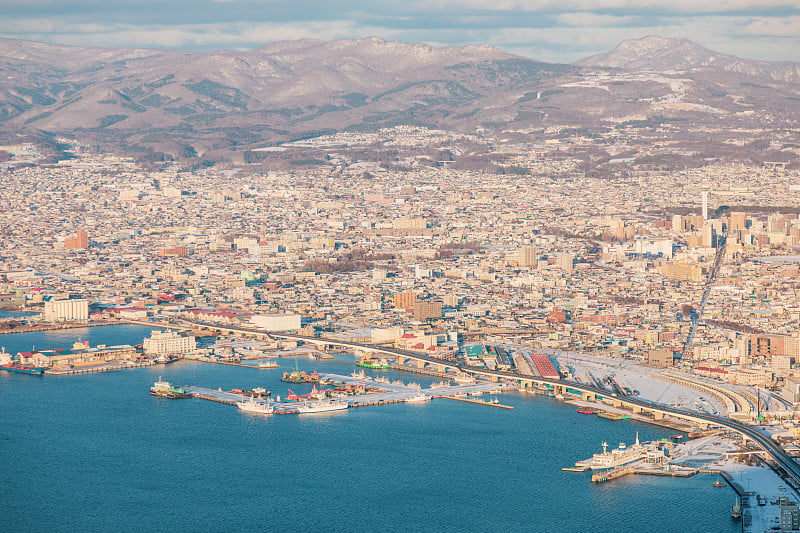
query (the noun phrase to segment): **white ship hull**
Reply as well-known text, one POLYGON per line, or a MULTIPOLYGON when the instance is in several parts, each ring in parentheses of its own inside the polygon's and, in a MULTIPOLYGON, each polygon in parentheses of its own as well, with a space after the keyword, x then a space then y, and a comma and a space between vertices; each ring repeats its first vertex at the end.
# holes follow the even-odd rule
POLYGON ((250 402, 237 402, 237 406, 240 410, 251 413, 258 414, 271 414, 275 411, 273 407, 267 403, 261 403, 249 401, 250 402))
POLYGON ((430 397, 424 394, 419 394, 406 399, 405 402, 408 403, 420 403, 430 401, 431 399, 430 397))
POLYGON ((310 403, 298 405, 298 412, 301 414, 306 414, 326 412, 342 410, 347 409, 349 406, 347 402, 312 402, 310 403))

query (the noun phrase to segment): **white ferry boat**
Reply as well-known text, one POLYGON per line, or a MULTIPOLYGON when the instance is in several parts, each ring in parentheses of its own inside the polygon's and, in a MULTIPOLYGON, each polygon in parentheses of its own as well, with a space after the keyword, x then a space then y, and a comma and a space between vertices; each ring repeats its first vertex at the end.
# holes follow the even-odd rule
POLYGON ((620 466, 645 458, 650 448, 641 444, 637 432, 635 443, 629 447, 624 443, 620 443, 619 447, 607 452, 608 444, 605 442, 602 443, 603 449, 603 453, 594 454, 591 459, 575 462, 575 467, 588 467, 594 470, 614 468, 620 466))
POLYGON ((240 410, 251 413, 258 414, 272 414, 274 411, 274 407, 266 402, 257 402, 252 398, 246 401, 237 402, 237 406, 240 410))
POLYGON ((327 412, 347 409, 350 405, 346 402, 342 401, 313 401, 297 405, 300 414, 305 414, 327 412))

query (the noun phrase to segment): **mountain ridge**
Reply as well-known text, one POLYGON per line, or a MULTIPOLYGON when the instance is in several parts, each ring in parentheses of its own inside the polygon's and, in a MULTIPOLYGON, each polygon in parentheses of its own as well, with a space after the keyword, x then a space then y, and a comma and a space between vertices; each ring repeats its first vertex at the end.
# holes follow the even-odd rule
POLYGON ((24 133, 66 135, 106 149, 129 153, 218 154, 223 159, 231 154, 337 131, 372 131, 397 125, 421 126, 457 132, 543 131, 564 128, 614 128, 627 123, 683 122, 688 127, 717 127, 721 120, 736 128, 795 127, 800 93, 795 85, 770 78, 700 64, 716 53, 689 41, 631 40, 616 52, 614 66, 600 66, 596 63, 612 60, 595 57, 572 65, 535 61, 485 45, 437 48, 426 44, 369 39, 326 41, 314 40, 282 41, 245 51, 188 52, 184 51, 63 46, 0 38, 0 69, 7 75, 0 79, 0 134, 24 133), (684 57, 689 70, 653 75, 644 50, 668 50, 684 57))
POLYGON ((609 67, 633 70, 675 71, 709 67, 779 81, 794 83, 800 83, 800 63, 789 61, 765 61, 743 58, 714 51, 686 38, 669 38, 651 35, 640 38, 622 41, 614 49, 576 61, 573 65, 585 67, 609 67))

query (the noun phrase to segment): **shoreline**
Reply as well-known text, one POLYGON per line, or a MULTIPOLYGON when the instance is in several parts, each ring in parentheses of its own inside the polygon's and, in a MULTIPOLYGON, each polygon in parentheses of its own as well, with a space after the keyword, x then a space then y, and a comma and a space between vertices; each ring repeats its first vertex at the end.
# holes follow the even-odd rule
MULTIPOLYGON (((141 325, 126 321, 116 321, 114 322, 97 322, 54 324, 45 324, 34 326, 22 326, 18 328, 10 329, 0 329, 0 335, 49 331, 53 331, 71 329, 79 329, 89 327, 97 327, 117 325, 141 325)), ((153 329, 158 329, 154 327, 153 329)))

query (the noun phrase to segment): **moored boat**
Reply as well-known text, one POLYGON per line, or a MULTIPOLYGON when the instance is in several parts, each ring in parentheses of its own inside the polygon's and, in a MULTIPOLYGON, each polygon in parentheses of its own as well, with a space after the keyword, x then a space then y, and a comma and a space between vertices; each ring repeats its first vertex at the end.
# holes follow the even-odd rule
POLYGON ((630 419, 632 415, 622 413, 614 412, 600 411, 596 413, 598 417, 614 421, 630 419))
POLYGON ((364 358, 357 361, 355 365, 366 368, 382 370, 389 369, 389 363, 384 359, 364 358))
POLYGON ((18 363, 7 363, 9 364, 0 365, 0 370, 5 370, 11 372, 27 374, 35 375, 39 375, 43 374, 45 369, 42 367, 34 367, 29 365, 25 365, 18 363))
POLYGON ((173 399, 191 398, 192 394, 188 393, 183 387, 174 387, 167 381, 162 381, 160 377, 150 389, 150 393, 157 396, 173 399))
POLYGON ((431 400, 431 398, 423 393, 421 393, 410 397, 405 400, 406 403, 419 403, 426 402, 431 400))
POLYGON ((237 402, 237 406, 240 410, 251 413, 258 414, 274 414, 274 407, 267 402, 258 402, 253 398, 248 399, 250 400, 237 402))
POLYGON ((739 520, 742 516, 742 506, 740 500, 737 498, 733 504, 732 507, 731 511, 731 515, 734 520, 739 520))
POLYGON ((309 374, 304 371, 293 371, 292 373, 284 372, 281 381, 291 383, 319 383, 320 379, 318 374, 315 370, 313 373, 309 374))
POLYGON ((312 401, 298 405, 298 413, 303 414, 317 413, 342 410, 346 409, 350 406, 347 402, 339 401, 312 401))

